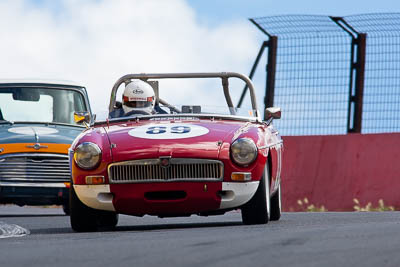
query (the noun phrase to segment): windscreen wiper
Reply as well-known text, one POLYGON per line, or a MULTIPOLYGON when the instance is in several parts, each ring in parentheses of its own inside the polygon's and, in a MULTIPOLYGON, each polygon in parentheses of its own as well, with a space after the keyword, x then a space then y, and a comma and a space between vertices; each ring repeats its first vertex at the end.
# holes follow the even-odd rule
POLYGON ((0 124, 8 124, 13 125, 14 123, 14 122, 6 120, 0 120, 0 124))

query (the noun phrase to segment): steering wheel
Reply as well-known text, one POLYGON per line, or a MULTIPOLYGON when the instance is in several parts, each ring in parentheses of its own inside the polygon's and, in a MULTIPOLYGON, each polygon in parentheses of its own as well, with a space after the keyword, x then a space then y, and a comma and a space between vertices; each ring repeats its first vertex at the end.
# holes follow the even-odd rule
POLYGON ((133 110, 131 111, 130 111, 124 114, 124 116, 139 115, 151 115, 151 114, 145 111, 141 110, 133 110))

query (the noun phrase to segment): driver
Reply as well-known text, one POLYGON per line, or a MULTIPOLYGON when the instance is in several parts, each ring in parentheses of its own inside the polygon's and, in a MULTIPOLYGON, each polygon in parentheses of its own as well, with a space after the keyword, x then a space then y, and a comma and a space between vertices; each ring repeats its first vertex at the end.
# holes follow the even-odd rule
POLYGON ((154 91, 152 87, 147 83, 141 80, 134 80, 126 85, 122 98, 122 108, 125 115, 130 114, 141 114, 150 115, 154 113, 155 97, 154 91))
POLYGON ((154 109, 155 101, 155 94, 153 89, 148 83, 141 80, 134 80, 127 84, 126 85, 122 97, 122 104, 120 103, 118 108, 114 109, 109 115, 110 118, 115 118, 133 115, 136 114, 146 115, 150 115, 155 113, 154 109))

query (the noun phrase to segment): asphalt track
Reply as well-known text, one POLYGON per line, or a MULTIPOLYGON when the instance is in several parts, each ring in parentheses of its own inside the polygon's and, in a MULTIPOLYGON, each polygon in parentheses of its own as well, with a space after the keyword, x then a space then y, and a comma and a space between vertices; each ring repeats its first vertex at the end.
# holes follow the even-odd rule
POLYGON ((146 216, 142 218, 122 216, 115 231, 88 233, 76 233, 71 230, 68 216, 64 216, 60 208, 21 208, 14 206, 0 206, 0 225, 14 225, 30 230, 26 236, 18 236, 18 230, 14 237, 0 238, 0 266, 55 266, 60 267, 69 266, 194 266, 328 266, 400 266, 400 212, 336 213, 284 213, 281 220, 264 225, 248 226, 242 224, 240 212, 231 212, 222 216, 175 218, 162 219, 146 216))

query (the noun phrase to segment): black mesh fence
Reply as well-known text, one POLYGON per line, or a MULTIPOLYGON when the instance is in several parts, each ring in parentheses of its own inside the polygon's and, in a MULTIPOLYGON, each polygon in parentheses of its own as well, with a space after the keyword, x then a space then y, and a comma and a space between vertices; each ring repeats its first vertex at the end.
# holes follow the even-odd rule
POLYGON ((335 18, 327 16, 301 15, 265 17, 251 19, 256 26, 269 36, 277 36, 276 65, 273 104, 282 108, 283 119, 274 121, 283 135, 310 135, 343 134, 349 132, 354 119, 354 92, 356 83, 354 74, 355 58, 357 54, 357 33, 367 33, 367 48, 365 58, 364 98, 362 102, 362 132, 369 133, 374 132, 394 132, 400 129, 400 22, 400 14, 375 14, 351 16, 339 19, 344 23, 339 24, 335 18))
POLYGON ((382 14, 371 14, 357 15, 345 17, 345 19, 356 31, 360 32, 367 33, 366 59, 363 101, 362 130, 363 133, 400 132, 400 13, 384 13, 382 14))

